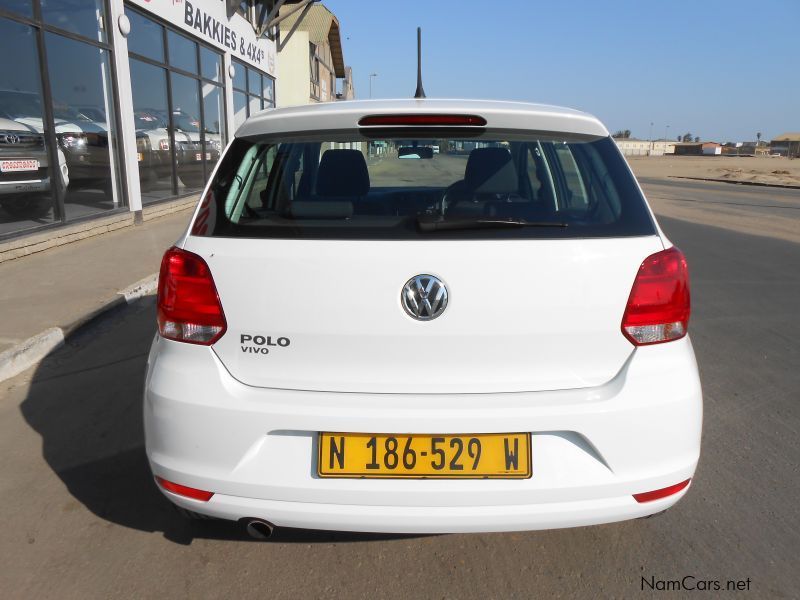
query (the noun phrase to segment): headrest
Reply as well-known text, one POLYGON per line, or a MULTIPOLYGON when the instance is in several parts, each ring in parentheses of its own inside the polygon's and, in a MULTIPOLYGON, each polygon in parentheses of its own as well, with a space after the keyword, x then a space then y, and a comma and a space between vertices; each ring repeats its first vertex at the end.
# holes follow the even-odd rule
POLYGON ((479 148, 472 151, 469 156, 465 170, 464 181, 467 188, 474 193, 501 194, 517 193, 519 186, 516 169, 512 161, 512 157, 508 149, 500 147, 491 147, 489 148, 479 148))
POLYGON ((370 186, 369 176, 366 162, 361 151, 352 149, 332 149, 324 151, 319 165, 316 184, 316 195, 324 197, 359 197, 364 196, 368 193, 370 186))

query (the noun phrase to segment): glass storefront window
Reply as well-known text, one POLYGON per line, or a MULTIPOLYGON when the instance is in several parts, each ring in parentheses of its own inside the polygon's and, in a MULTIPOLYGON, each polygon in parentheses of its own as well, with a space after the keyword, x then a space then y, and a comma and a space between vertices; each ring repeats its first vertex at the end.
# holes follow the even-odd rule
POLYGON ((248 69, 248 91, 252 94, 256 95, 260 97, 262 93, 262 86, 261 75, 256 71, 252 69, 248 69))
POLYGON ((247 91, 247 82, 246 78, 247 70, 245 66, 237 61, 233 61, 234 67, 233 87, 240 90, 247 91))
POLYGON ((132 58, 130 64, 132 90, 137 143, 137 156, 143 203, 173 196, 171 143, 169 129, 169 115, 166 70, 132 58))
POLYGON ((175 149, 178 177, 185 191, 201 189, 205 182, 203 163, 204 159, 201 136, 200 107, 198 80, 172 72, 171 76, 172 98, 172 122, 174 129, 175 149))
POLYGON ((96 41, 106 42, 105 32, 101 24, 106 21, 104 13, 104 0, 41 0, 42 17, 46 23, 80 35, 96 41))
POLYGON ((126 14, 131 22, 131 31, 127 39, 128 47, 129 52, 134 53, 159 62, 164 62, 165 58, 164 53, 163 28, 162 26, 134 11, 126 10, 126 14))
POLYGON ((247 112, 248 106, 247 102, 248 96, 241 92, 235 90, 233 94, 234 108, 234 127, 237 128, 247 119, 247 112))
POLYGON ((181 35, 169 30, 168 34, 169 62, 171 66, 196 74, 198 72, 197 61, 197 44, 181 35))
POLYGON ((15 59, 0 61, 0 145, 0 235, 6 234, 54 222, 53 192, 66 185, 67 174, 63 154, 58 152, 59 164, 55 169, 51 168, 44 122, 44 112, 40 81, 39 60, 34 28, 0 17, 0 55, 15 59))
POLYGON ((270 77, 265 75, 263 78, 263 96, 264 100, 265 108, 272 108, 275 106, 274 93, 274 80, 270 77))
POLYGON ((226 144, 224 123, 225 117, 224 98, 220 87, 203 81, 202 86, 204 124, 203 128, 204 134, 204 149, 206 156, 206 179, 210 175, 211 171, 218 160, 226 144))
POLYGON ((263 109, 262 108, 262 101, 260 96, 249 96, 249 116, 251 116, 263 109))
POLYGON ((64 154, 69 174, 69 183, 64 203, 66 218, 71 219, 118 207, 121 203, 120 193, 117 185, 118 167, 116 160, 116 140, 113 92, 108 51, 52 33, 46 33, 45 37, 57 139, 60 151, 64 154), (86 113, 93 114, 91 119, 86 113))
POLYGON ((13 12, 21 13, 22 15, 30 17, 32 16, 32 5, 31 0, 3 0, 0 8, 13 12))
POLYGON ((234 123, 237 128, 246 119, 262 109, 274 107, 274 81, 271 77, 245 65, 237 60, 233 60, 236 73, 233 84, 234 90, 234 123))
POLYGON ((201 75, 205 78, 217 83, 221 83, 222 63, 222 56, 219 54, 201 45, 201 75))
POLYGON ((137 131, 138 159, 143 202, 199 191, 216 163, 225 144, 225 120, 222 54, 195 41, 167 26, 163 27, 135 10, 126 9, 133 29, 154 31, 151 38, 159 50, 156 57, 145 42, 129 44, 134 109, 137 131), (163 35, 165 28, 167 37, 167 54, 156 38, 163 35), (138 57, 156 60, 161 66, 147 64, 138 57))

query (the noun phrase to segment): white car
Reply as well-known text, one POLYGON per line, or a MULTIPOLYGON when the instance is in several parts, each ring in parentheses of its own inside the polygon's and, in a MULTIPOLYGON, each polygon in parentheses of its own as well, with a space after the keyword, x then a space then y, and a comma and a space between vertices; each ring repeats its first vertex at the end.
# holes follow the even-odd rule
POLYGON ((555 107, 518 103, 430 99, 328 103, 262 112, 241 126, 212 178, 185 234, 163 257, 158 290, 158 331, 149 356, 144 401, 146 451, 157 486, 184 514, 242 521, 256 537, 269 534, 274 526, 378 532, 466 532, 528 530, 597 524, 646 516, 669 508, 687 492, 700 454, 702 396, 695 357, 687 331, 690 309, 687 261, 660 230, 638 184, 605 127, 589 114, 555 107), (398 148, 437 146, 441 152, 399 161, 398 148), (378 161, 368 155, 376 145, 393 149, 378 161))

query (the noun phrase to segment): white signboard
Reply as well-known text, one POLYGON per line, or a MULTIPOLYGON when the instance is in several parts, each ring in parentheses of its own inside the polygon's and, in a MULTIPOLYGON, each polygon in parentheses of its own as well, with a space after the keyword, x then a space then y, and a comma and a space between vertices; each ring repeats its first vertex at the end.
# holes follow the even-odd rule
POLYGON ((221 50, 230 52, 234 57, 275 77, 275 58, 276 48, 274 41, 257 37, 253 27, 246 19, 237 13, 233 14, 229 19, 227 15, 226 0, 129 0, 135 5, 161 18, 184 31, 221 50))

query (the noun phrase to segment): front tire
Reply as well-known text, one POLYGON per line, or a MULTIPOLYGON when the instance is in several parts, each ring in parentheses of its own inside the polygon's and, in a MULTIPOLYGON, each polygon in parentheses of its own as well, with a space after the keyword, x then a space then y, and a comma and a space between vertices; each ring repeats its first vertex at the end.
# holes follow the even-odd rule
POLYGON ((42 197, 33 197, 27 196, 18 198, 6 199, 2 201, 2 205, 3 209, 15 218, 37 218, 45 216, 52 208, 52 204, 48 196, 42 197))

